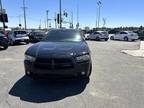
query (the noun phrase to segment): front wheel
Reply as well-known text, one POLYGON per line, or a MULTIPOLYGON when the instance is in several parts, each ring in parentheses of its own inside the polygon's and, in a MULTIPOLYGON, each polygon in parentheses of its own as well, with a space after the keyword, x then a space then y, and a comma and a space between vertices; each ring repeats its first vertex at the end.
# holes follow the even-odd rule
POLYGON ((95 40, 97 41, 100 41, 100 38, 98 37, 97 36, 95 40))
POLYGON ((5 51, 8 47, 8 45, 5 45, 3 47, 5 51))
POLYGON ((124 37, 124 41, 128 41, 128 37, 124 37))
POLYGON ((26 41, 26 44, 29 44, 29 41, 26 41))
POLYGON ((105 41, 108 41, 108 39, 105 39, 105 41))

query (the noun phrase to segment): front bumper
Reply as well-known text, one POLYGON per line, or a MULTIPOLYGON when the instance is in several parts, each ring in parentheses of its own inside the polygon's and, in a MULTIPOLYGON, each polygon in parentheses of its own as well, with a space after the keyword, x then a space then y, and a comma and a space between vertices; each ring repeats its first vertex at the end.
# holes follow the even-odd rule
POLYGON ((76 77, 74 78, 81 77, 88 77, 89 73, 90 75, 91 62, 89 61, 83 63, 79 63, 73 64, 75 65, 71 68, 61 69, 55 69, 57 70, 53 69, 52 70, 44 69, 39 69, 34 66, 34 63, 32 63, 28 61, 25 60, 24 62, 25 70, 26 75, 33 77, 48 78, 72 78, 76 77))
POLYGON ((19 39, 14 41, 18 43, 19 42, 29 42, 29 39, 19 39))

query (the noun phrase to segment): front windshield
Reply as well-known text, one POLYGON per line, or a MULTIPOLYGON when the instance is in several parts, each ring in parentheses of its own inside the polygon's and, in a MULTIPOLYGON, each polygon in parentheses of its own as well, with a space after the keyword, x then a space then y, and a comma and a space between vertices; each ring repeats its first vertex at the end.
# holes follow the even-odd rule
POLYGON ((51 41, 54 42, 52 41, 59 42, 78 42, 83 41, 83 39, 80 32, 75 30, 53 30, 49 32, 45 40, 46 41, 51 41))

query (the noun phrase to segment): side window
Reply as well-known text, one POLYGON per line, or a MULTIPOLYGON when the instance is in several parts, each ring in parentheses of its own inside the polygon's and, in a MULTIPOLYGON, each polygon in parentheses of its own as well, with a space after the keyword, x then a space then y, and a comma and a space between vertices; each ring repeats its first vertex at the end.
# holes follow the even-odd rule
POLYGON ((98 32, 94 32, 94 34, 100 34, 98 32))
POLYGON ((119 34, 128 34, 126 32, 122 32, 119 34))

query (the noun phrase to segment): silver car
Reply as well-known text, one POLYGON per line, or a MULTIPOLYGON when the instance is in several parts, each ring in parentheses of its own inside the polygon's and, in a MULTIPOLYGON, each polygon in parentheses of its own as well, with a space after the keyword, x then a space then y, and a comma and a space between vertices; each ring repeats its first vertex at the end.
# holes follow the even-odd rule
POLYGON ((10 44, 13 45, 16 43, 25 42, 27 45, 29 42, 29 37, 27 36, 27 32, 25 31, 19 30, 15 30, 17 31, 13 31, 9 32, 8 36, 10 44))

